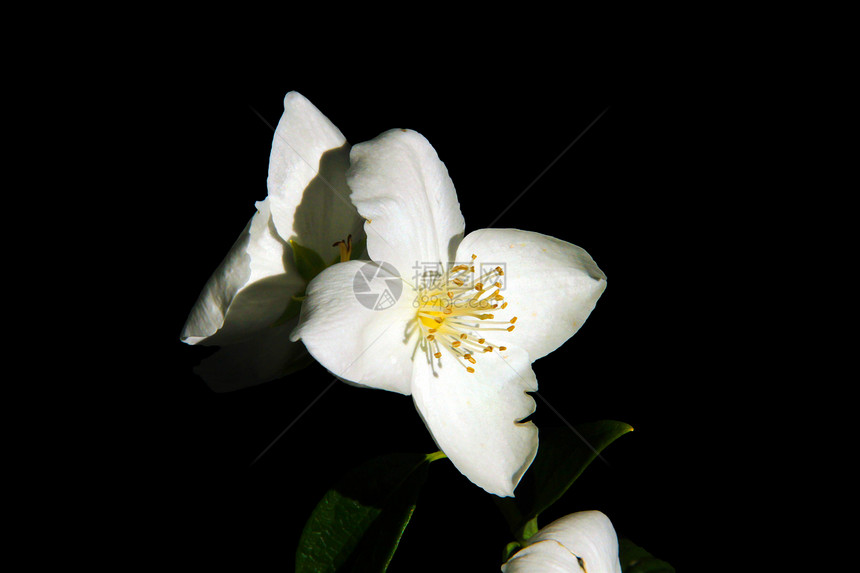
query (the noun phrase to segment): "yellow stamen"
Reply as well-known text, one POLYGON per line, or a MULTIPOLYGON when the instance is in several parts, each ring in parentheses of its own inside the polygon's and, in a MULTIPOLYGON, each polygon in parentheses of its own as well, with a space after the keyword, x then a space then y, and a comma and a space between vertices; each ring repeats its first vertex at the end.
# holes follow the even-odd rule
POLYGON ((340 262, 346 262, 350 260, 352 248, 351 234, 346 238, 348 239, 335 242, 332 246, 335 247, 339 247, 340 253, 340 262))
MULTIPOLYGON (((440 359, 446 350, 464 367, 471 373, 476 371, 467 364, 477 365, 476 354, 491 352, 495 349, 504 350, 508 348, 478 337, 481 331, 494 331, 498 333, 512 330, 517 318, 496 321, 495 309, 500 308, 498 301, 505 299, 500 293, 503 284, 497 279, 505 273, 501 267, 490 270, 481 267, 481 273, 468 278, 460 274, 467 270, 474 274, 476 265, 456 264, 438 278, 434 284, 420 288, 416 296, 417 327, 427 342, 425 348, 428 358, 440 359)), ((509 303, 503 302, 501 308, 505 310, 509 303)), ((472 254, 472 262, 476 261, 478 255, 472 254)))

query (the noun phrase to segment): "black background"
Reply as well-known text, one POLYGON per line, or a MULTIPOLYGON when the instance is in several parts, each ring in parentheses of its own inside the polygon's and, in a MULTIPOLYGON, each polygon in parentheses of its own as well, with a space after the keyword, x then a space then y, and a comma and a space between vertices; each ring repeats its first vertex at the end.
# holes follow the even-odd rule
MULTIPOLYGON (((608 287, 585 326, 557 351, 533 364, 543 397, 571 424, 608 418, 628 422, 636 430, 609 447, 540 523, 574 511, 598 508, 611 518, 618 532, 684 571, 715 551, 709 531, 726 486, 715 479, 735 446, 718 425, 744 416, 724 397, 732 390, 724 375, 733 370, 738 349, 729 347, 724 334, 734 318, 719 297, 730 294, 716 272, 735 256, 724 245, 745 221, 726 211, 725 176, 719 167, 732 129, 729 111, 714 104, 734 96, 683 62, 662 63, 553 46, 524 53, 518 43, 462 54, 397 52, 371 38, 359 56, 346 50, 309 61, 288 40, 274 49, 212 49, 191 44, 151 62, 143 57, 139 93, 129 98, 124 123, 152 136, 127 167, 142 189, 122 215, 127 232, 142 248, 129 280, 143 292, 132 304, 140 322, 117 354, 116 387, 108 392, 114 416, 128 426, 135 440, 122 439, 109 480, 114 501, 107 522, 134 523, 133 556, 184 565, 231 564, 244 571, 291 570, 300 530, 318 500, 343 472, 376 454, 436 450, 409 397, 335 384, 307 411, 334 378, 317 364, 295 375, 234 393, 214 394, 191 370, 210 351, 181 344, 178 335, 199 291, 266 194, 266 175, 272 136, 287 91, 301 91, 355 144, 392 128, 411 128, 426 136, 445 163, 457 189, 468 232, 489 225, 538 231, 584 247, 608 276, 608 287), (302 413, 301 418, 254 464, 254 460, 302 413), (529 188, 497 222, 496 217, 529 188)), ((447 570, 495 571, 510 535, 490 497, 444 461, 434 464, 390 571, 421 571, 442 560, 447 570)), ((565 425, 543 400, 536 397, 538 428, 565 425)))

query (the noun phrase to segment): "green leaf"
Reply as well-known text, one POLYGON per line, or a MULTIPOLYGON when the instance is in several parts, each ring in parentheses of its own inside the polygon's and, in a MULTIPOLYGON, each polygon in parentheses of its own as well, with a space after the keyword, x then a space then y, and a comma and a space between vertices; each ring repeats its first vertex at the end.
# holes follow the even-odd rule
POLYGON ((675 573, 674 567, 663 561, 654 557, 649 553, 626 538, 621 538, 619 541, 620 560, 623 573, 675 573))
POLYGON ((391 560, 415 508, 419 492, 426 478, 430 462, 440 456, 417 454, 393 454, 375 458, 350 471, 331 489, 325 494, 312 513, 300 537, 296 558, 296 573, 332 573, 338 571, 384 572, 391 560))
POLYGON ((516 489, 514 498, 496 498, 496 502, 508 522, 512 532, 519 541, 525 541, 537 529, 532 522, 563 495, 591 462, 595 460, 600 452, 619 437, 633 430, 628 424, 610 420, 579 424, 573 428, 548 428, 540 431, 539 449, 534 461, 516 489))
POLYGON ((327 267, 320 255, 312 249, 300 245, 294 241, 290 240, 289 243, 292 248, 295 264, 300 275, 306 282, 310 282, 319 273, 327 267))

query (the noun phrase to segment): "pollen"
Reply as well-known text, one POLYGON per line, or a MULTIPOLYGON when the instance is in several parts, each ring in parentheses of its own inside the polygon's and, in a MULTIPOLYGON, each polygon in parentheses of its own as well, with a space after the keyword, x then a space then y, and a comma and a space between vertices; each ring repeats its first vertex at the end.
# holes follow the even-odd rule
MULTIPOLYGON (((416 288, 416 322, 422 336, 418 343, 429 361, 442 358, 443 354, 450 354, 468 373, 473 373, 482 366, 476 356, 495 351, 505 352, 508 347, 496 343, 493 338, 502 338, 513 329, 518 318, 504 311, 509 305, 508 301, 499 304, 505 297, 499 293, 503 287, 501 277, 505 274, 501 266, 490 268, 486 265, 478 265, 476 253, 471 255, 471 264, 454 264, 445 272, 435 278, 433 283, 416 288), (476 274, 476 266, 481 269, 476 274)), ((493 358, 481 358, 488 361, 493 358)))

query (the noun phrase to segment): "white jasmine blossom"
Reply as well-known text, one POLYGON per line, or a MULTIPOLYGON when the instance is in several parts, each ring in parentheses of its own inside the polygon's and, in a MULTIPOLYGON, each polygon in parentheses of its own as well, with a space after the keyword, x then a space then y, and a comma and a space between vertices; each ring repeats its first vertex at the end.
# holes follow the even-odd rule
POLYGON ((353 202, 366 221, 367 251, 372 262, 351 261, 329 267, 310 282, 299 323, 290 339, 303 341, 311 355, 336 376, 348 383, 411 395, 417 409, 440 449, 465 476, 490 493, 509 497, 534 458, 538 445, 538 430, 531 421, 521 422, 535 410, 534 399, 526 393, 538 390, 531 363, 559 347, 582 326, 606 286, 606 278, 586 251, 572 244, 533 232, 511 229, 483 229, 463 237, 465 227, 454 186, 443 163, 424 136, 409 130, 391 130, 368 142, 352 147, 347 178, 353 202), (399 298, 374 306, 365 304, 355 287, 366 278, 403 283, 399 298), (414 270, 431 267, 439 270, 429 277, 414 270))
POLYGON ((331 263, 349 258, 350 241, 363 242, 362 219, 350 202, 345 176, 349 161, 349 145, 340 131, 302 95, 292 91, 284 98, 284 111, 275 131, 269 163, 266 198, 256 203, 257 210, 223 261, 206 283, 182 330, 181 340, 189 344, 214 345, 222 347, 195 370, 215 391, 229 391, 278 378, 310 361, 304 347, 289 340, 289 334, 297 323, 301 299, 307 286, 308 270, 297 267, 296 253, 316 263, 317 271, 331 263))

